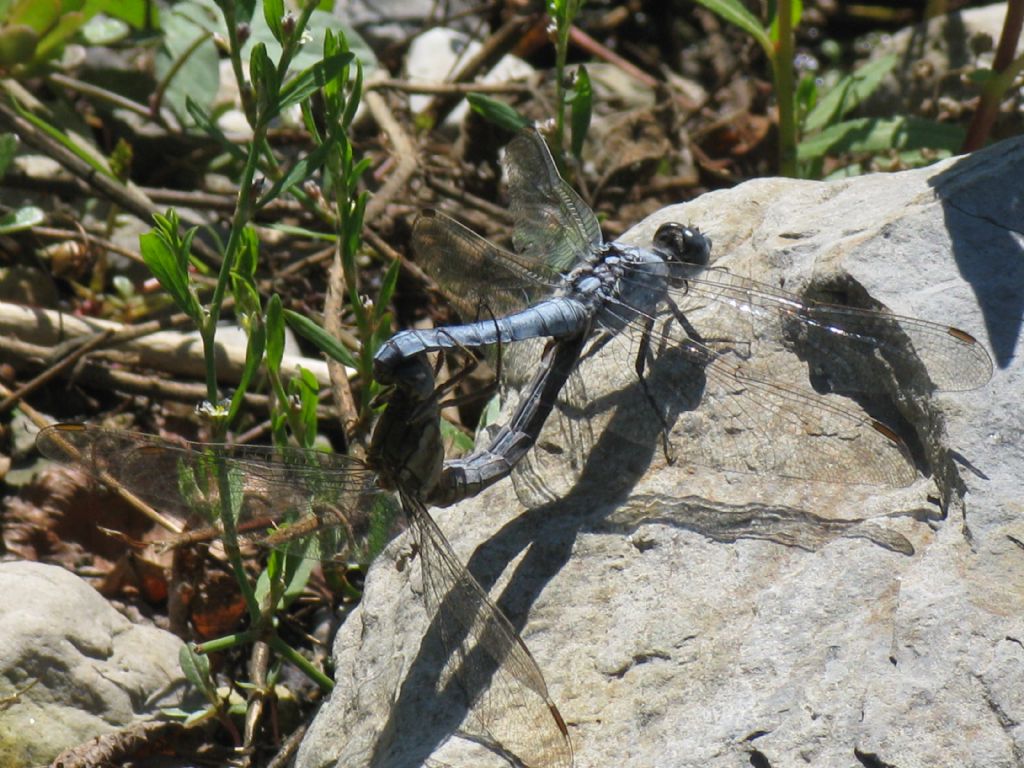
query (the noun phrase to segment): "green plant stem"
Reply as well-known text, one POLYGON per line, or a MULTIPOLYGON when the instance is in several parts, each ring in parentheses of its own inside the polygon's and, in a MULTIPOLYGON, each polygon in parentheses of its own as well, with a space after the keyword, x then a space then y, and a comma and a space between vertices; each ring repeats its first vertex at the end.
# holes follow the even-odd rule
POLYGON ((334 681, 278 636, 275 632, 267 639, 267 643, 284 658, 296 666, 318 685, 324 692, 330 692, 334 687, 334 681))
POLYGON ((244 564, 238 544, 238 539, 233 512, 231 508, 233 496, 231 489, 227 465, 222 461, 217 461, 218 486, 220 497, 220 514, 224 532, 223 538, 225 550, 254 628, 260 626, 262 614, 253 586, 245 571, 244 564))
POLYGON ((245 78, 241 56, 241 44, 238 37, 237 21, 234 10, 234 3, 225 3, 221 6, 224 13, 228 36, 229 58, 238 87, 244 113, 250 126, 254 126, 257 118, 251 90, 245 78))
POLYGON ((243 644, 253 643, 260 639, 260 632, 253 629, 249 629, 244 631, 230 634, 211 640, 195 644, 194 650, 200 654, 207 655, 223 651, 229 650, 243 644))
MULTIPOLYGON (((201 323, 200 334, 203 342, 208 398, 212 404, 218 401, 215 336, 221 309, 238 254, 244 230, 252 218, 255 199, 254 183, 270 120, 276 115, 276 101, 278 94, 274 93, 271 100, 275 106, 270 110, 251 108, 246 110, 253 129, 253 136, 240 179, 238 199, 217 281, 205 320, 201 323)), ((226 466, 218 464, 218 481, 225 550, 255 628, 262 624, 263 616, 253 587, 245 571, 239 547, 231 503, 232 494, 226 466)), ((281 76, 277 81, 282 82, 309 18, 316 6, 316 2, 309 2, 304 8, 293 35, 283 44, 280 58, 276 66, 281 76)), ((246 104, 247 85, 242 77, 239 44, 232 5, 226 2, 225 11, 228 25, 232 62, 243 99, 246 104)), ((228 426, 226 418, 214 421, 216 439, 221 439, 228 426)))
POLYGON ((567 58, 569 29, 571 25, 562 19, 557 19, 556 61, 556 122, 553 145, 555 156, 561 166, 564 131, 565 95, 565 66, 567 58))
POLYGON ((777 16, 778 22, 778 40, 771 58, 775 83, 778 118, 779 148, 779 174, 783 176, 797 177, 797 142, 795 112, 793 63, 794 49, 792 22, 792 0, 778 0, 777 16))
POLYGON ((206 319, 200 330, 204 346, 204 351, 208 397, 211 403, 216 403, 218 399, 214 337, 231 272, 234 266, 241 240, 242 231, 250 219, 253 205, 253 183, 258 166, 259 154, 258 148, 265 137, 267 128, 266 123, 259 119, 254 127, 254 135, 241 177, 237 204, 233 218, 224 256, 206 319))
POLYGON ((85 82, 60 73, 56 72, 47 75, 47 80, 52 83, 72 90, 95 99, 111 104, 116 107, 129 111, 143 118, 150 118, 151 112, 149 108, 112 91, 92 83, 85 82))
POLYGON ((200 46, 211 37, 211 33, 205 32, 197 37, 171 65, 157 86, 152 98, 150 108, 150 117, 158 122, 163 123, 161 108, 164 96, 168 87, 184 65, 200 46))

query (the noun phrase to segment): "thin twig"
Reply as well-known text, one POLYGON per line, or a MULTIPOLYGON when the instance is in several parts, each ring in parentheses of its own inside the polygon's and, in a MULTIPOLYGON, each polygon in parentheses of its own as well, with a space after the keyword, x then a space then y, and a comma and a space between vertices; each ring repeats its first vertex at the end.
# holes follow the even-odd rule
MULTIPOLYGON (((0 331, 18 339, 52 348, 68 338, 92 339, 93 335, 108 328, 115 330, 106 341, 107 348, 126 343, 128 352, 139 357, 145 367, 192 376, 205 376, 203 353, 198 338, 165 331, 159 322, 146 323, 141 326, 126 326, 96 319, 88 319, 50 310, 36 309, 0 302, 0 331)), ((218 341, 217 355, 220 365, 219 376, 222 381, 237 381, 244 367, 247 352, 244 343, 232 344, 230 338, 218 341)), ((281 372, 290 378, 295 367, 301 365, 311 370, 323 386, 328 382, 327 372, 322 361, 318 359, 286 355, 281 372)), ((88 342, 76 340, 75 346, 88 342)))
MULTIPOLYGON (((155 523, 174 533, 179 534, 184 529, 181 524, 164 516, 125 488, 105 472, 99 475, 100 480, 113 489, 126 501, 155 523)), ((48 425, 48 420, 24 402, 19 409, 40 429, 48 425)), ((10 399, 14 394, 0 382, 0 393, 5 399, 10 399)), ((73 445, 67 444, 64 449, 72 456, 78 455, 73 445)), ((8 340, 0 339, 0 344, 4 344, 8 340)))
MULTIPOLYGON (((156 203, 167 205, 180 206, 232 212, 237 204, 237 197, 233 195, 224 195, 206 192, 147 187, 138 187, 156 203)), ((259 219, 288 214, 301 214, 307 211, 298 201, 279 198, 259 208, 259 219)))
POLYGON ((649 74, 594 39, 573 24, 570 28, 569 37, 573 44, 614 65, 626 74, 644 85, 653 88, 657 86, 659 81, 649 74))
POLYGON ((414 263, 404 258, 372 228, 367 228, 363 234, 371 247, 390 261, 400 261, 402 272, 409 275, 426 288, 436 289, 436 284, 421 268, 414 263))
POLYGON ((502 207, 470 193, 459 187, 436 177, 427 177, 426 181, 428 186, 443 195, 448 199, 463 203, 485 213, 496 221, 511 224, 512 220, 507 207, 502 207))
POLYGON ((364 220, 367 224, 373 223, 380 214, 405 186, 417 168, 417 154, 410 139, 400 124, 395 118, 384 99, 375 93, 366 93, 364 99, 376 123, 387 135, 393 149, 393 154, 398 158, 398 165, 385 183, 367 204, 364 220))
MULTIPOLYGON (((120 367, 114 367, 94 359, 83 361, 69 377, 86 385, 98 389, 148 397, 158 400, 194 404, 206 397, 206 390, 203 384, 182 382, 160 378, 151 374, 137 374, 120 367)), ((10 361, 37 365, 48 358, 49 348, 0 336, 0 352, 10 361)), ((267 395, 255 393, 245 393, 246 408, 257 412, 268 410, 269 400, 267 395)), ((49 421, 32 409, 26 402, 22 401, 18 406, 40 428, 47 425, 49 421)), ((322 419, 336 419, 338 414, 335 409, 322 405, 318 409, 318 417, 322 419)))
POLYGON ((51 82, 69 89, 128 111, 147 119, 151 117, 150 110, 145 106, 126 98, 122 95, 97 85, 79 80, 60 73, 52 73, 46 78, 51 82))

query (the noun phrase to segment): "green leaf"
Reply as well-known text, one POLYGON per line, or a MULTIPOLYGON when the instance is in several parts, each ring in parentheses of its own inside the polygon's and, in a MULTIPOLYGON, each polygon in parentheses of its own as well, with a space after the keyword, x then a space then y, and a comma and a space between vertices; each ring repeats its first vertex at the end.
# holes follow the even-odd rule
POLYGON ((41 35, 51 28, 57 23, 62 11, 60 0, 16 0, 10 8, 4 21, 5 25, 21 25, 31 28, 41 35))
POLYGON ((716 14, 726 21, 745 31, 759 43, 769 57, 772 55, 774 46, 768 32, 762 26, 760 21, 744 7, 740 0, 696 0, 702 5, 716 14))
POLYGON ((149 0, 104 0, 98 3, 98 9, 109 16, 118 18, 137 29, 161 29, 161 24, 157 4, 149 0))
POLYGON ((797 86, 795 97, 797 109, 798 120, 805 122, 807 116, 814 107, 817 101, 817 87, 816 78, 810 74, 805 74, 800 80, 797 86))
MULTIPOLYGON (((388 308, 391 304, 391 300, 396 287, 401 265, 399 260, 394 260, 385 274, 374 306, 374 325, 380 325, 381 321, 388 312, 388 308)), ((390 324, 387 329, 390 330, 390 324)))
POLYGON ((254 282, 259 255, 259 240, 254 228, 250 225, 246 225, 243 229, 240 236, 239 249, 233 269, 236 274, 250 282, 254 282))
POLYGON ((279 99, 279 109, 283 110, 306 99, 329 82, 337 78, 353 59, 353 55, 349 53, 341 53, 318 62, 294 77, 282 88, 279 99))
POLYGON ((267 345, 266 355, 268 367, 273 371, 279 371, 283 359, 285 343, 285 329, 282 303, 279 295, 275 293, 268 302, 266 311, 267 345))
POLYGON ((201 692, 207 700, 212 701, 216 700, 216 689, 212 682, 210 674, 210 663, 208 657, 195 651, 194 643, 184 643, 179 652, 179 663, 187 680, 201 692))
POLYGON ((197 322, 201 322, 202 313, 195 296, 191 289, 187 270, 188 264, 187 246, 184 253, 177 253, 165 233, 159 229, 140 235, 140 250, 147 266, 163 287, 171 296, 177 306, 197 322))
POLYGON ((333 233, 318 231, 299 226, 277 223, 271 225, 267 228, 287 234, 298 236, 303 238, 328 242, 335 242, 337 239, 337 235, 333 233))
POLYGON ((578 70, 572 90, 565 95, 571 106, 571 151, 578 160, 581 156, 583 144, 591 122, 593 92, 589 76, 585 67, 581 65, 578 70))
POLYGON ((277 550, 271 550, 268 554, 265 567, 259 575, 254 590, 256 601, 264 612, 268 606, 273 610, 274 606, 269 605, 269 598, 274 589, 273 583, 279 580, 283 566, 282 561, 285 555, 277 550))
POLYGON ((236 273, 232 273, 232 291, 236 304, 236 313, 242 317, 245 323, 259 322, 260 298, 255 284, 236 273))
POLYGON ((476 431, 478 435, 481 434, 491 426, 498 424, 501 416, 502 400, 500 393, 495 393, 488 401, 481 412, 478 422, 476 431))
POLYGON ((967 78, 971 83, 982 87, 997 77, 997 73, 993 70, 989 68, 979 68, 967 73, 967 78))
POLYGON ((27 206, 8 213, 0 218, 0 234, 10 234, 16 232, 25 230, 41 224, 45 221, 45 215, 43 211, 37 207, 33 206, 27 206))
POLYGON ((350 368, 358 369, 358 364, 353 355, 332 336, 311 320, 291 310, 285 309, 284 314, 287 324, 298 334, 312 343, 326 355, 350 368))
POLYGON ((517 132, 529 126, 530 122, 513 108, 505 103, 485 95, 470 93, 467 98, 471 108, 487 120, 492 123, 511 132, 517 132))
POLYGON ((257 96, 257 101, 260 111, 268 118, 275 116, 279 111, 278 97, 280 88, 280 84, 276 67, 268 56, 266 46, 258 43, 251 51, 249 64, 250 70, 250 78, 257 96))
POLYGON ((843 78, 831 89, 819 98, 817 104, 808 114, 803 127, 805 132, 811 132, 825 128, 850 112, 867 99, 877 88, 885 77, 897 64, 897 55, 891 54, 867 63, 851 74, 843 78))
POLYGON ((309 557, 293 556, 288 558, 285 564, 285 586, 281 600, 281 608, 286 608, 303 594, 314 569, 317 564, 317 559, 309 557))
POLYGON ((70 151, 100 174, 114 178, 108 168, 91 152, 87 151, 67 135, 61 131, 25 109, 21 105, 16 99, 12 98, 12 104, 19 115, 30 122, 36 127, 70 151))
POLYGON ((276 41, 283 44, 284 42, 284 33, 282 22, 285 12, 283 0, 263 0, 263 17, 276 41))
POLYGON ((61 52, 65 44, 85 23, 89 17, 86 13, 78 12, 62 13, 56 26, 49 30, 45 36, 40 40, 35 52, 35 58, 40 61, 53 57, 61 52))
POLYGON ((299 399, 299 422, 302 426, 302 433, 300 440, 304 447, 311 448, 317 433, 317 409, 319 405, 318 390, 319 386, 316 377, 307 369, 299 367, 299 375, 289 380, 289 391, 299 399))
POLYGON ((218 6, 224 7, 225 5, 230 3, 234 8, 235 17, 237 22, 247 24, 254 20, 256 0, 214 0, 218 6))
POLYGON ((251 323, 247 331, 247 345, 245 363, 237 386, 232 395, 227 418, 228 423, 232 423, 244 404, 244 398, 249 389, 249 386, 263 359, 264 350, 266 345, 266 329, 262 322, 251 323))
POLYGON ((164 16, 162 44, 157 52, 154 64, 156 77, 162 81, 177 68, 164 93, 163 101, 183 123, 187 123, 189 99, 208 110, 214 102, 220 85, 218 54, 213 36, 218 27, 210 24, 208 14, 203 14, 201 8, 196 8, 190 3, 185 3, 164 16), (205 23, 199 23, 197 17, 202 18, 205 23))
POLYGON ((926 148, 955 149, 962 143, 965 131, 961 126, 942 124, 916 117, 891 119, 875 118, 863 118, 846 121, 829 127, 817 135, 800 143, 797 149, 798 160, 805 161, 829 155, 837 155, 850 152, 863 153, 877 153, 893 150, 910 150, 926 148))
POLYGON ((439 426, 441 435, 443 440, 459 452, 465 453, 471 451, 474 446, 473 438, 444 419, 441 419, 439 426))
POLYGON ((356 113, 361 97, 362 91, 364 70, 361 62, 357 59, 355 67, 355 78, 342 115, 340 125, 347 131, 356 113))

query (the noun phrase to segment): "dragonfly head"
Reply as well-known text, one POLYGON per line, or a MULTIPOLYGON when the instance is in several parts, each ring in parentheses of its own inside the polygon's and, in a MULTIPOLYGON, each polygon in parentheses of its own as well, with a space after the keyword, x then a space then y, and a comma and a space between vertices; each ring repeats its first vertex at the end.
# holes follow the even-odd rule
POLYGON ((664 258, 667 263, 693 267, 694 275, 707 266, 710 260, 711 242, 710 238, 700 232, 698 228, 672 222, 661 225, 655 233, 652 243, 653 249, 664 258))

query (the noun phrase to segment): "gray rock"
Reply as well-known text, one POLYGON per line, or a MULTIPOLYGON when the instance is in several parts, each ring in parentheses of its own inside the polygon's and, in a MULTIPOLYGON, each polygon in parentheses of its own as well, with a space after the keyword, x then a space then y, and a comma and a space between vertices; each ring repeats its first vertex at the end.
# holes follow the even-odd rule
POLYGON ((155 716, 161 708, 179 704, 184 682, 177 660, 182 640, 162 630, 132 624, 86 583, 62 568, 23 561, 0 564, 0 646, 3 650, 0 666, 0 696, 8 697, 36 681, 29 689, 8 704, 0 716, 0 766, 15 768, 49 762, 63 750, 110 731, 155 716))
MULTIPOLYGON (((973 393, 933 394, 914 380, 892 405, 918 440, 932 474, 903 489, 789 482, 762 476, 721 474, 680 460, 667 466, 653 429, 646 451, 617 439, 599 440, 576 486, 560 461, 558 420, 552 420, 532 461, 553 487, 567 486, 567 496, 525 512, 508 481, 436 516, 460 556, 522 632, 571 731, 578 766, 713 767, 764 765, 1020 766, 1024 760, 1024 526, 1019 483, 1024 473, 1024 419, 1019 332, 1024 291, 1021 179, 1024 175, 1024 139, 919 170, 826 183, 780 179, 757 180, 661 211, 627 233, 638 242, 648 242, 657 225, 669 219, 697 224, 714 239, 714 264, 803 294, 879 302, 894 312, 962 326, 991 350, 997 368, 991 383, 973 393)), ((399 538, 371 570, 363 603, 339 633, 335 648, 338 688, 322 709, 299 753, 298 766, 362 765, 396 707, 433 715, 402 683, 417 664, 424 627, 419 567, 408 567, 409 544, 399 538)), ((483 765, 457 736, 431 756, 442 765, 483 765)), ((628 351, 612 348, 621 368, 628 351)))

